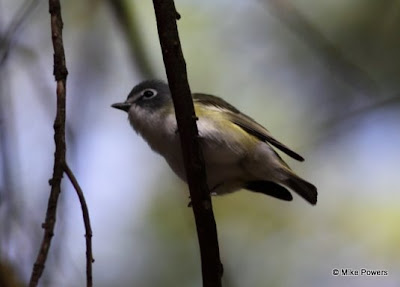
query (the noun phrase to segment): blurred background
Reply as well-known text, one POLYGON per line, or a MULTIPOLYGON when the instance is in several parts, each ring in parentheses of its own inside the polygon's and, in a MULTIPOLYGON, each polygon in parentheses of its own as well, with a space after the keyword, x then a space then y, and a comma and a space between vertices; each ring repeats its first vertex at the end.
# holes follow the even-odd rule
MULTIPOLYGON (((256 286, 400 286, 400 210, 399 206, 400 118, 400 1, 286 0, 202 0, 176 0, 176 6, 182 17, 178 24, 192 92, 211 93, 222 97, 267 127, 274 136, 304 156, 307 160, 302 164, 283 156, 297 173, 315 184, 319 191, 319 203, 314 207, 297 196, 289 203, 245 191, 213 199, 221 255, 225 270, 222 285, 227 287, 256 286), (332 276, 333 268, 386 270, 389 276, 332 276)), ((147 145, 129 126, 126 114, 111 108, 110 104, 124 100, 134 85, 147 78, 166 79, 158 39, 152 1, 134 0, 62 1, 66 58, 69 74, 67 82, 67 159, 84 191, 89 208, 93 232, 94 270, 94 286, 201 286, 200 258, 192 211, 188 206, 188 188, 170 170, 163 158, 153 153, 147 145)), ((26 286, 43 234, 42 228, 50 189, 48 184, 54 160, 53 122, 55 115, 55 82, 52 74, 53 58, 47 0, 0 0, 0 287, 26 286)), ((79 202, 69 181, 64 179, 55 232, 41 286, 85 286, 85 249, 84 230, 79 202)))

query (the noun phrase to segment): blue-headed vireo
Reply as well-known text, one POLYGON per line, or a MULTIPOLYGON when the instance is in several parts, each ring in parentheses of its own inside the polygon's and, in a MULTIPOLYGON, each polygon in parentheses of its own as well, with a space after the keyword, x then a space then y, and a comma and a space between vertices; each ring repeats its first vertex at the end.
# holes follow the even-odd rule
MULTIPOLYGON (((315 186, 296 175, 270 145, 275 147, 295 159, 301 161, 305 159, 274 138, 269 131, 249 117, 219 97, 204 94, 194 93, 193 98, 195 112, 198 118, 197 124, 198 128, 200 145, 204 156, 208 186, 211 193, 219 195, 229 193, 240 189, 244 189, 265 194, 287 201, 292 201, 292 196, 286 187, 290 188, 313 205, 317 203, 317 190, 315 186)), ((152 80, 142 82, 133 88, 125 102, 113 104, 113 107, 127 112, 131 124, 135 131, 143 137, 154 151, 162 155, 172 169, 182 180, 186 181, 186 175, 183 163, 179 137, 172 99, 168 85, 162 81, 152 80)))

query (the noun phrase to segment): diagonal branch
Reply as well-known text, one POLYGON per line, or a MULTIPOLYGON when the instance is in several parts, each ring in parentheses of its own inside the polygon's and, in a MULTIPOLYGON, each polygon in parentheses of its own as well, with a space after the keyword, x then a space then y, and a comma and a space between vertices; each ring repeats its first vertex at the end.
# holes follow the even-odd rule
POLYGON ((90 221, 89 213, 85 198, 82 190, 75 176, 71 170, 66 162, 65 162, 64 166, 64 170, 71 182, 78 196, 81 206, 86 235, 85 233, 86 243, 86 267, 87 287, 93 286, 92 268, 92 264, 94 261, 92 253, 92 231, 90 221))
POLYGON ((186 66, 181 47, 177 28, 176 19, 180 17, 175 8, 174 0, 153 0, 157 23, 159 37, 168 81, 174 104, 184 162, 190 193, 196 225, 201 255, 202 274, 204 287, 221 287, 222 265, 220 260, 216 225, 213 213, 209 191, 206 182, 206 175, 203 156, 198 141, 198 131, 196 123, 196 117, 187 76, 186 66))
POLYGON ((55 147, 53 175, 49 182, 51 186, 51 190, 46 213, 46 219, 42 226, 44 229, 44 235, 37 258, 33 267, 29 285, 31 287, 37 286, 44 269, 51 242, 54 232, 54 228, 56 220, 56 216, 58 199, 61 191, 61 184, 64 168, 66 150, 65 137, 66 100, 66 81, 68 73, 65 62, 65 56, 62 37, 62 32, 63 24, 61 14, 61 9, 59 0, 49 0, 49 11, 51 15, 51 30, 54 53, 54 74, 57 85, 57 108, 56 117, 54 123, 54 133, 55 147))
POLYGON ((0 32, 0 67, 5 63, 11 49, 15 43, 17 33, 20 28, 27 20, 32 13, 39 4, 40 0, 26 0, 19 8, 8 27, 3 36, 0 32))
POLYGON ((149 54, 145 47, 143 38, 141 34, 138 25, 137 13, 135 13, 134 7, 139 4, 134 4, 129 0, 109 0, 108 2, 112 9, 115 15, 116 19, 121 27, 128 45, 131 58, 132 62, 134 63, 136 68, 143 78, 154 78, 155 72, 151 65, 149 54))
POLYGON ((283 23, 290 29, 296 33, 305 40, 305 43, 309 45, 326 63, 329 68, 345 82, 357 89, 367 93, 367 95, 377 94, 380 92, 377 84, 371 76, 362 68, 351 60, 316 28, 313 25, 292 3, 292 1, 284 0, 262 0, 263 3, 268 5, 276 11, 276 14, 283 23))

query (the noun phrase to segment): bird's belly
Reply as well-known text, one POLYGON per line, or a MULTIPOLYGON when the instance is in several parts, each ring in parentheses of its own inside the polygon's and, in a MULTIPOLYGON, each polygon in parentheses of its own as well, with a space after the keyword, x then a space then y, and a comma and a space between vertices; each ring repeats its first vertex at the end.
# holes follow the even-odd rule
MULTIPOLYGON (((244 155, 222 147, 214 145, 213 146, 207 145, 208 146, 201 145, 205 163, 207 179, 207 184, 211 192, 214 192, 218 194, 231 192, 240 188, 239 183, 243 183, 248 175, 241 164, 244 157, 244 155)), ((164 145, 164 150, 160 152, 164 157, 171 168, 182 180, 186 182, 186 174, 183 163, 179 141, 175 141, 164 145)))
POLYGON ((232 192, 242 188, 248 176, 241 166, 237 164, 211 164, 213 165, 206 164, 207 178, 207 182, 211 193, 218 194, 224 194, 232 192))
MULTIPOLYGON (((219 194, 223 194, 232 192, 241 188, 246 181, 253 177, 251 175, 247 175, 240 165, 230 164, 208 164, 205 158, 206 164, 205 164, 207 180, 207 185, 211 193, 219 194)), ((184 181, 187 182, 186 177, 186 173, 182 163, 174 159, 167 159, 167 161, 172 170, 184 181)))
MULTIPOLYGON (((210 192, 217 194, 224 194, 233 192, 244 187, 247 182, 257 180, 264 180, 279 181, 280 179, 277 175, 276 169, 278 159, 270 147, 264 143, 260 143, 252 152, 246 152, 236 148, 227 148, 226 146, 215 144, 201 145, 206 167, 207 182, 210 192)), ((186 172, 184 168, 179 139, 178 137, 171 142, 165 143, 163 152, 160 152, 165 158, 171 168, 182 180, 186 182, 186 172)))

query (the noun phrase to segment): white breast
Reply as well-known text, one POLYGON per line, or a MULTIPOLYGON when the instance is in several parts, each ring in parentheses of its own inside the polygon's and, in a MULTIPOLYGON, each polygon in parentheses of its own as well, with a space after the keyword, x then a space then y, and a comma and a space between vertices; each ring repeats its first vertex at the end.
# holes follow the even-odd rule
MULTIPOLYGON (((248 163, 244 164, 245 159, 250 159, 251 162, 261 159, 266 160, 261 156, 253 157, 253 153, 245 149, 239 141, 235 137, 231 137, 219 129, 215 127, 212 121, 200 118, 197 123, 200 137, 200 143, 203 153, 205 159, 208 185, 210 189, 217 187, 214 191, 218 193, 222 193, 231 192, 240 188, 242 183, 248 179, 257 177, 252 176, 254 166, 248 163)), ((174 114, 166 116, 154 113, 149 113, 137 107, 132 107, 129 113, 129 119, 132 126, 147 142, 153 150, 163 156, 166 160, 171 168, 182 180, 186 181, 186 174, 184 169, 180 145, 180 141, 176 121, 174 114)))
POLYGON ((181 152, 176 120, 174 114, 166 116, 154 113, 149 113, 138 107, 132 107, 129 113, 129 119, 131 124, 135 131, 139 133, 146 141, 152 149, 154 151, 162 155, 173 170, 182 180, 185 180, 185 174, 181 152))

